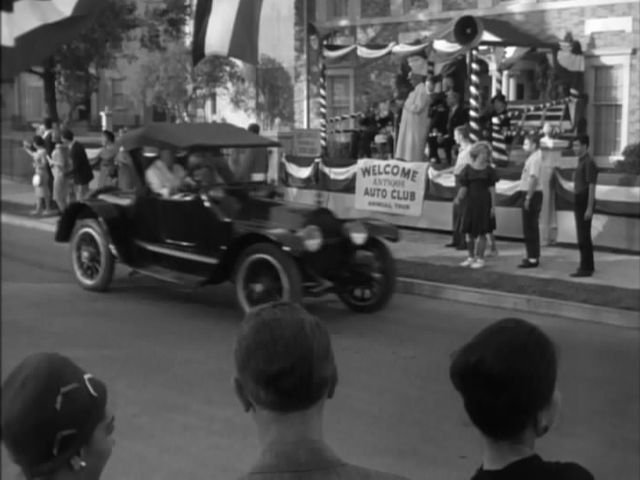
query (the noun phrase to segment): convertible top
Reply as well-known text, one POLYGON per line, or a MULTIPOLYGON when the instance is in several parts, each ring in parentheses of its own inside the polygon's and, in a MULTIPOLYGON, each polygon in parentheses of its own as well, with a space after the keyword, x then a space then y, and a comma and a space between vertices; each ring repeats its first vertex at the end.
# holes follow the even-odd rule
POLYGON ((126 150, 145 147, 156 147, 161 148, 172 147, 177 148, 206 147, 222 148, 277 147, 279 143, 264 137, 255 134, 247 130, 228 123, 211 122, 213 123, 184 123, 180 124, 162 123, 151 123, 127 133, 118 140, 118 144, 123 146, 126 150))

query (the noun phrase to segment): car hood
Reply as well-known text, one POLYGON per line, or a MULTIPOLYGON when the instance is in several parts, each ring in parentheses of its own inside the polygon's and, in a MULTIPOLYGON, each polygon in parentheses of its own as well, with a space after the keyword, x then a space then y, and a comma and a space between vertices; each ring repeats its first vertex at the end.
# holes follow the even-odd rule
POLYGON ((320 215, 326 223, 329 214, 331 223, 338 222, 331 212, 325 209, 321 209, 312 205, 261 198, 249 197, 242 202, 242 206, 234 217, 234 221, 247 227, 271 229, 277 228, 279 229, 296 230, 312 223, 317 224, 317 220, 320 215))

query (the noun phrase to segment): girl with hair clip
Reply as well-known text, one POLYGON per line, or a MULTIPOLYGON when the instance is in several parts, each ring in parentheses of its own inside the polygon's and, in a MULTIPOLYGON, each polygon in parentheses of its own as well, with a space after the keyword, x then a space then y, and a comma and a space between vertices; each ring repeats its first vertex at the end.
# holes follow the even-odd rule
POLYGON ((463 232, 466 233, 469 256, 461 265, 475 269, 483 268, 485 264, 484 256, 486 245, 486 237, 495 227, 495 185, 498 180, 496 170, 490 165, 491 147, 487 142, 479 142, 472 146, 469 154, 472 162, 464 168, 460 175, 460 183, 461 187, 454 201, 454 205, 459 205, 462 200, 467 198, 465 210, 463 217, 463 232))
POLYGON ((113 448, 114 417, 108 405, 107 389, 104 383, 85 371, 68 358, 56 353, 39 353, 28 356, 11 372, 2 385, 2 440, 13 461, 20 469, 26 480, 99 480, 113 448))

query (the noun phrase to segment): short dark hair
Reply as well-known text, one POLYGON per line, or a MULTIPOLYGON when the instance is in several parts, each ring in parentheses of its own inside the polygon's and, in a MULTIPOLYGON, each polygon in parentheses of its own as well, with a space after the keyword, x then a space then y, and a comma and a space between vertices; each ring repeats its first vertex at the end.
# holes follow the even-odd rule
POLYGON ((51 118, 47 117, 43 120, 44 127, 47 129, 49 129, 53 128, 53 122, 51 118))
POLYGON ((113 132, 109 130, 104 130, 103 129, 102 134, 109 142, 114 142, 115 140, 115 136, 113 132))
POLYGON ((249 131, 255 134, 259 134, 260 132, 260 126, 256 123, 251 123, 248 127, 248 131, 249 131))
POLYGON ((452 383, 463 399, 465 408, 474 425, 485 435, 493 440, 504 441, 514 440, 535 422, 536 416, 551 403, 555 388, 557 372, 557 354, 554 344, 546 334, 533 324, 517 318, 505 318, 490 325, 476 335, 454 355, 449 372, 452 383))
POLYGON ((45 145, 45 141, 43 137, 39 135, 35 135, 33 138, 32 142, 34 146, 39 147, 44 147, 45 145))
POLYGON ((472 160, 475 160, 478 156, 483 150, 487 153, 489 157, 488 160, 491 161, 492 150, 491 145, 485 141, 474 143, 470 150, 469 154, 472 160))
POLYGON ((14 368, 2 384, 2 413, 1 418, 2 440, 15 463, 20 466, 27 478, 46 478, 63 468, 80 449, 89 443, 95 429, 105 418, 108 395, 107 388, 103 382, 89 374, 69 358, 56 353, 44 352, 30 355, 14 368))
POLYGON ((288 413, 308 409, 327 396, 337 381, 337 371, 329 334, 325 326, 314 316, 310 314, 300 305, 287 302, 277 302, 260 308, 248 314, 245 318, 235 345, 235 362, 237 376, 250 400, 256 404, 270 411, 288 413))
POLYGON ((540 135, 534 132, 529 132, 525 135, 524 140, 527 140, 537 148, 539 148, 541 139, 540 135))
POLYGON ((589 135, 585 134, 581 134, 581 135, 576 136, 574 140, 587 147, 589 147, 590 143, 590 139, 589 135))
POLYGON ((72 141, 73 141, 74 137, 74 135, 72 131, 70 129, 66 128, 61 132, 61 138, 65 140, 72 141))

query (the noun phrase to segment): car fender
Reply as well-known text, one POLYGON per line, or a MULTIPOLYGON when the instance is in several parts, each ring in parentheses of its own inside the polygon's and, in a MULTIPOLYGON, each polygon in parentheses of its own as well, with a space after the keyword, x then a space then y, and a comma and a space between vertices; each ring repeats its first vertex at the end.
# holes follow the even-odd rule
POLYGON ((270 229, 257 232, 249 232, 235 236, 232 242, 225 253, 219 274, 227 278, 232 277, 237 260, 245 249, 254 244, 264 242, 269 242, 278 245, 286 252, 297 258, 305 252, 302 240, 294 234, 286 231, 275 231, 270 229))
POLYGON ((63 213, 59 220, 55 236, 55 242, 69 242, 75 225, 78 220, 86 218, 95 218, 100 224, 107 235, 107 240, 114 255, 125 260, 128 258, 128 244, 126 234, 127 230, 125 222, 125 217, 122 207, 98 200, 90 200, 85 202, 76 202, 71 204, 63 213))
POLYGON ((367 230, 370 237, 378 237, 393 242, 398 242, 400 238, 400 232, 397 226, 389 223, 374 219, 365 219, 361 221, 367 230))

